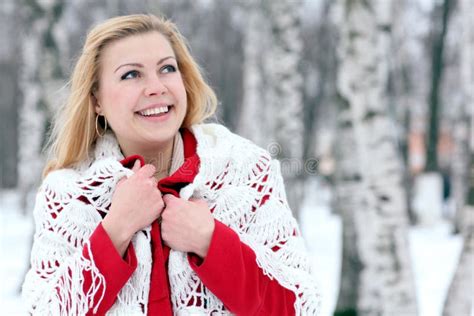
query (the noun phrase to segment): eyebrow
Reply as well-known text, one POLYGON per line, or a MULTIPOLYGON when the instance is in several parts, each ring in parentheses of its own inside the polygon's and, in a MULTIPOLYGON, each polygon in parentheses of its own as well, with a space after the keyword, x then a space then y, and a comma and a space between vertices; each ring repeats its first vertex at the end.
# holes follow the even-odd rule
MULTIPOLYGON (((139 63, 127 63, 119 66, 115 69, 114 73, 122 67, 127 66, 132 66, 136 67, 143 68, 143 65, 139 63)), ((173 56, 167 56, 161 59, 157 62, 157 65, 159 65, 165 61, 166 60, 171 58, 176 60, 177 59, 173 56)))

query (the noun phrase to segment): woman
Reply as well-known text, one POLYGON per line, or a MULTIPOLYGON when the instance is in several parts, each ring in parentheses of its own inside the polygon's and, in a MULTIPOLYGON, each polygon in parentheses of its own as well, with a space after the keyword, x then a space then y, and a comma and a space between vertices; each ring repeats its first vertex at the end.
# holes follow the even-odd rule
POLYGON ((171 22, 151 15, 130 15, 111 19, 97 26, 89 33, 71 79, 71 94, 55 124, 52 136, 51 157, 45 169, 45 177, 37 196, 35 210, 36 230, 29 271, 23 287, 23 295, 32 314, 103 315, 211 315, 233 314, 244 315, 273 315, 316 314, 319 308, 319 297, 297 225, 287 204, 278 163, 272 160, 268 153, 217 124, 202 124, 215 110, 217 101, 214 93, 204 80, 181 35, 171 22))

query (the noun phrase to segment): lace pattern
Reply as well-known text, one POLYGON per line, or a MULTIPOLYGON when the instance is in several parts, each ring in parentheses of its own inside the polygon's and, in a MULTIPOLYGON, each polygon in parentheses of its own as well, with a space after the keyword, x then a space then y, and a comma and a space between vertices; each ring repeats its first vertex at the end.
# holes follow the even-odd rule
MULTIPOLYGON (((279 163, 271 159, 269 154, 249 141, 231 133, 221 125, 207 124, 191 127, 198 144, 197 151, 201 161, 200 169, 193 182, 180 191, 181 198, 199 197, 206 200, 215 218, 232 228, 256 254, 258 266, 271 278, 296 294, 295 309, 297 315, 316 315, 319 311, 320 298, 300 232, 287 203, 279 163)), ((23 296, 30 313, 44 315, 84 315, 88 309, 97 307, 101 300, 95 302, 93 297, 100 297, 107 285, 95 265, 90 248, 86 259, 81 252, 89 237, 107 212, 116 183, 133 172, 121 166, 118 160, 122 157, 115 138, 109 133, 97 143, 93 157, 72 169, 64 169, 50 173, 43 183, 38 193, 34 213, 36 224, 36 231, 31 257, 31 268, 27 275, 23 289, 23 296), (83 269, 90 270, 93 280, 91 288, 83 291, 83 269)), ((168 271, 175 315, 209 314, 230 315, 220 300, 205 287, 189 265, 185 252, 170 251, 168 271)), ((119 294, 118 298, 108 314, 113 315, 146 314, 152 258, 150 247, 150 227, 136 235, 132 241, 137 255, 138 267, 119 294)))

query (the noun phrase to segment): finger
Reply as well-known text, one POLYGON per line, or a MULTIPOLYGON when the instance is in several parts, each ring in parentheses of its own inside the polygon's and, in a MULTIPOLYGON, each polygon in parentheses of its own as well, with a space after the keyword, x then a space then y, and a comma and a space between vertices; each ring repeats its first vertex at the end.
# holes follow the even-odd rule
POLYGON ((122 177, 122 179, 121 177, 117 183, 117 187, 127 180, 127 177, 122 177))
POLYGON ((190 202, 198 204, 205 205, 207 206, 208 204, 206 203, 208 202, 203 199, 191 197, 189 200, 190 202))
POLYGON ((153 176, 156 170, 156 169, 153 165, 149 164, 147 164, 143 166, 138 172, 141 176, 148 178, 153 176))
POLYGON ((140 161, 138 159, 136 160, 135 161, 135 162, 132 168, 132 171, 135 172, 135 173, 139 171, 141 167, 140 165, 140 161))
POLYGON ((157 187, 157 180, 153 177, 149 177, 151 178, 147 178, 147 180, 150 184, 152 187, 157 187))
POLYGON ((166 194, 162 196, 163 202, 164 200, 165 205, 167 205, 171 203, 172 203, 173 200, 177 199, 174 195, 170 194, 166 194))

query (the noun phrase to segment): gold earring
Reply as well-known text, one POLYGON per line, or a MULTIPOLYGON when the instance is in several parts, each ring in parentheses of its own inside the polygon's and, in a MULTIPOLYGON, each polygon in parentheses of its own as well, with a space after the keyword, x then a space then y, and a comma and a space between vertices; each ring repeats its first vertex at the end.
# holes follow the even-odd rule
POLYGON ((104 120, 104 126, 102 135, 99 131, 99 116, 102 116, 100 115, 96 115, 95 126, 96 132, 99 137, 103 137, 106 133, 107 127, 107 121, 105 117, 106 116, 103 116, 104 120))

